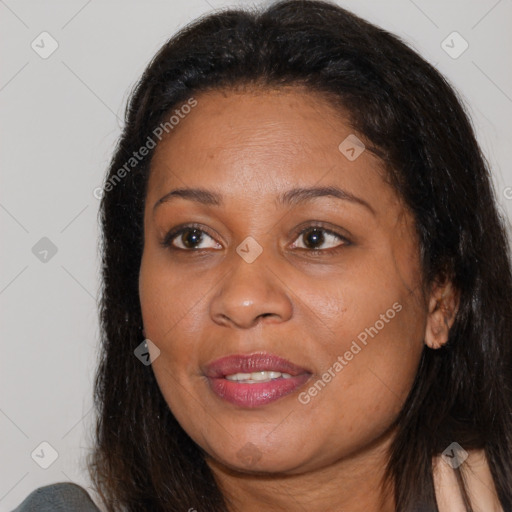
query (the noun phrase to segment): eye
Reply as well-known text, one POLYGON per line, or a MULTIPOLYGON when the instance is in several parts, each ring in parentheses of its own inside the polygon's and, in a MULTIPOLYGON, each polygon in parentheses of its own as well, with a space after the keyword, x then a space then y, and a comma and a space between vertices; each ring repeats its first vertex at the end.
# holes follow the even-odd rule
MULTIPOLYGON (((173 250, 179 250, 190 251, 206 249, 218 249, 223 247, 199 225, 192 224, 177 227, 167 233, 161 244, 164 248, 169 248, 173 250)), ((352 243, 346 237, 332 230, 326 228, 321 225, 311 225, 299 232, 298 235, 299 244, 296 243, 292 244, 292 248, 304 249, 310 252, 334 252, 352 243)))
POLYGON ((339 249, 343 246, 350 245, 350 241, 345 237, 340 234, 325 228, 320 225, 313 225, 301 231, 297 239, 295 239, 300 241, 298 246, 295 242, 291 248, 296 248, 314 251, 328 252, 328 250, 335 251, 339 249))
POLYGON ((204 229, 202 229, 197 225, 187 225, 185 226, 179 226, 167 233, 161 244, 166 248, 186 250, 213 249, 221 248, 222 246, 215 241, 204 229))

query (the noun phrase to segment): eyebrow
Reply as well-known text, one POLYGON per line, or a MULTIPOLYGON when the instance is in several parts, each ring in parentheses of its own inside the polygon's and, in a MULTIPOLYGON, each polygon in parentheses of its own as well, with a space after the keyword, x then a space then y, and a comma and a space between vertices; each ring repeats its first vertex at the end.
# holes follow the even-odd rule
MULTIPOLYGON (((362 199, 346 191, 335 186, 326 186, 322 187, 298 188, 291 189, 279 195, 276 201, 277 205, 290 206, 305 202, 315 198, 328 196, 351 202, 363 206, 367 209, 374 215, 376 215, 375 211, 369 203, 362 199)), ((179 197, 207 205, 218 206, 223 206, 223 199, 221 194, 201 188, 179 188, 171 191, 158 200, 153 207, 153 212, 163 203, 170 202, 173 198, 179 197)))

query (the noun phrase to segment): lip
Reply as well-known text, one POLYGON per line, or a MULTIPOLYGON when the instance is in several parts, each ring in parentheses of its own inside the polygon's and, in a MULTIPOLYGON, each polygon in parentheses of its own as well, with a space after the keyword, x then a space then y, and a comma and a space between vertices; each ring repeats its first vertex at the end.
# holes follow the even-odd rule
POLYGON ((306 369, 298 366, 285 359, 275 355, 266 353, 255 353, 247 355, 232 355, 218 359, 208 364, 205 368, 204 373, 208 378, 211 390, 219 397, 235 405, 245 408, 255 408, 273 402, 292 393, 308 381, 312 373, 306 369), (291 374, 291 377, 286 379, 282 378, 274 379, 270 382, 252 383, 244 383, 227 380, 225 376, 240 373, 250 373, 259 371, 273 371, 291 374))
POLYGON ((298 366, 285 359, 273 354, 265 353, 252 353, 254 354, 243 355, 239 354, 227 356, 216 360, 205 366, 205 376, 212 378, 219 378, 238 373, 248 373, 262 371, 275 371, 283 373, 288 373, 293 376, 296 376, 307 373, 311 373, 306 369, 298 366))

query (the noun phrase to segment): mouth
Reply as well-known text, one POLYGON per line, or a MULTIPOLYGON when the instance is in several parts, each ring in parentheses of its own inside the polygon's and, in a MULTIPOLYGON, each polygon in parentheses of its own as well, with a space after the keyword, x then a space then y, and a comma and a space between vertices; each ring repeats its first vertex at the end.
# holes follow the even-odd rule
POLYGON ((248 355, 233 355, 216 360, 205 367, 204 373, 208 379, 211 390, 220 398, 235 405, 245 408, 252 408, 261 406, 277 400, 294 392, 308 380, 312 373, 306 369, 296 365, 285 359, 271 354, 263 353, 256 353, 248 355))

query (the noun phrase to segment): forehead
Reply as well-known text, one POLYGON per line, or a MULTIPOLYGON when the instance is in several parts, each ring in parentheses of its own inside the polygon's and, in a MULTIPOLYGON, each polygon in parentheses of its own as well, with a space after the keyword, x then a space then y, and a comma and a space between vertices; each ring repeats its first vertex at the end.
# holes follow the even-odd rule
POLYGON ((168 143, 175 148, 180 145, 182 149, 205 148, 211 150, 206 154, 196 152, 195 157, 210 157, 214 151, 227 159, 233 151, 242 152, 246 149, 246 157, 257 151, 260 158, 273 151, 299 157, 306 152, 332 149, 333 142, 345 133, 351 131, 343 117, 343 113, 336 109, 322 96, 299 87, 279 89, 252 89, 241 91, 211 91, 194 96, 198 105, 178 123, 157 148, 157 153, 168 143), (327 130, 332 132, 333 138, 326 139, 317 135, 327 130))
MULTIPOLYGON (((211 91, 194 95, 197 105, 159 142, 152 160, 149 194, 156 190, 160 193, 173 186, 201 186, 222 190, 224 195, 233 196, 275 195, 292 186, 316 186, 341 185, 351 193, 367 196, 369 202, 382 200, 397 201, 394 193, 383 179, 385 172, 381 161, 367 149, 354 159, 347 157, 345 141, 364 140, 363 136, 354 132, 349 123, 347 115, 324 96, 298 87, 272 90, 255 89, 240 91, 211 91)), ((358 154, 362 148, 354 147, 358 154)))

